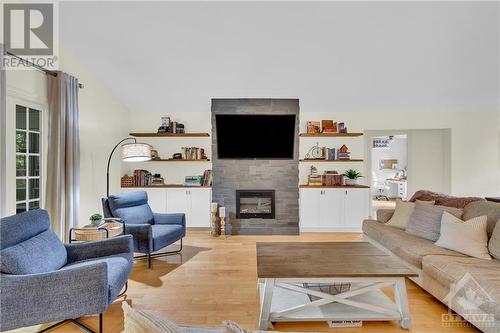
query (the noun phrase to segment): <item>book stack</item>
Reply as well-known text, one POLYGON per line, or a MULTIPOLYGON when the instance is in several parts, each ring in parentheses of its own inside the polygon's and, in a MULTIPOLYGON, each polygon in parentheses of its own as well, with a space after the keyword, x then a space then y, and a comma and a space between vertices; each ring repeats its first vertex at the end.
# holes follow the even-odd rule
POLYGON ((145 170, 134 170, 133 177, 134 178, 133 182, 133 186, 138 187, 150 186, 152 182, 152 175, 149 171, 145 170))
POLYGON ((203 148, 195 147, 182 147, 182 159, 195 160, 199 160, 206 159, 205 153, 203 148))
POLYGON ((324 150, 324 154, 325 160, 335 160, 336 158, 336 149, 334 148, 326 148, 325 146, 324 150))
POLYGON ((337 151, 337 159, 340 160, 350 160, 350 152, 343 152, 337 151))
POLYGON ((185 178, 184 185, 187 186, 192 187, 211 186, 212 182, 212 170, 205 170, 203 175, 197 176, 186 176, 185 178))
POLYGON ((205 170, 203 176, 203 181, 202 186, 211 186, 212 184, 212 170, 205 170))

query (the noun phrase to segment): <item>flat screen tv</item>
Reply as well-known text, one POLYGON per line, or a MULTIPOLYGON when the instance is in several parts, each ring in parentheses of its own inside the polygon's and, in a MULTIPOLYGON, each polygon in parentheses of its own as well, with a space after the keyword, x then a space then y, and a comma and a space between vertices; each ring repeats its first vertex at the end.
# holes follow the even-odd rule
POLYGON ((217 153, 219 159, 293 159, 295 130, 295 115, 238 115, 222 114, 216 116, 217 153))

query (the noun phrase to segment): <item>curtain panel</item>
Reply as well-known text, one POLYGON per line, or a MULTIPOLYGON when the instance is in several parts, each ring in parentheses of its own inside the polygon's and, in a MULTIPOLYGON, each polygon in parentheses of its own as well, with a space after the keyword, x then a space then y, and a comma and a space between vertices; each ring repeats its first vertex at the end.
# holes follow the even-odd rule
POLYGON ((68 241, 70 228, 78 226, 79 200, 79 163, 80 153, 79 130, 78 85, 78 79, 63 72, 58 72, 56 77, 48 75, 49 125, 47 160, 46 194, 45 207, 51 218, 51 227, 61 240, 68 241))

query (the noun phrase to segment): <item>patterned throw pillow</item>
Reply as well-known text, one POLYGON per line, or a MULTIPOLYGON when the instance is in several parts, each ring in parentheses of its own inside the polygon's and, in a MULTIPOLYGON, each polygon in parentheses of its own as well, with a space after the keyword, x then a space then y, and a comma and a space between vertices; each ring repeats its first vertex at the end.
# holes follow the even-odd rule
POLYGON ((124 332, 129 333, 182 333, 182 330, 174 323, 168 320, 159 318, 147 311, 137 310, 133 309, 129 306, 127 302, 122 302, 122 307, 124 314, 124 332))
POLYGON ((435 244, 438 246, 459 252, 480 259, 491 259, 488 251, 487 216, 485 215, 477 217, 464 221, 447 212, 444 211, 441 222, 440 236, 435 244))
POLYGON ((445 211, 459 218, 461 218, 463 210, 458 208, 431 205, 418 202, 415 203, 415 208, 406 227, 406 232, 415 236, 427 239, 436 242, 438 239, 440 234, 441 220, 442 216, 445 211))

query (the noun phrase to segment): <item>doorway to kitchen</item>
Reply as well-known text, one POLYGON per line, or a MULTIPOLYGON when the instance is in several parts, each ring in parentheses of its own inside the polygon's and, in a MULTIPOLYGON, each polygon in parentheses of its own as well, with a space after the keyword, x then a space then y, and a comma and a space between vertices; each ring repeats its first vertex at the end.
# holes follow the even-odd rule
POLYGON ((371 139, 371 169, 372 207, 375 211, 381 208, 394 208, 396 199, 406 200, 408 195, 407 177, 408 155, 408 138, 406 134, 376 136, 371 139))

